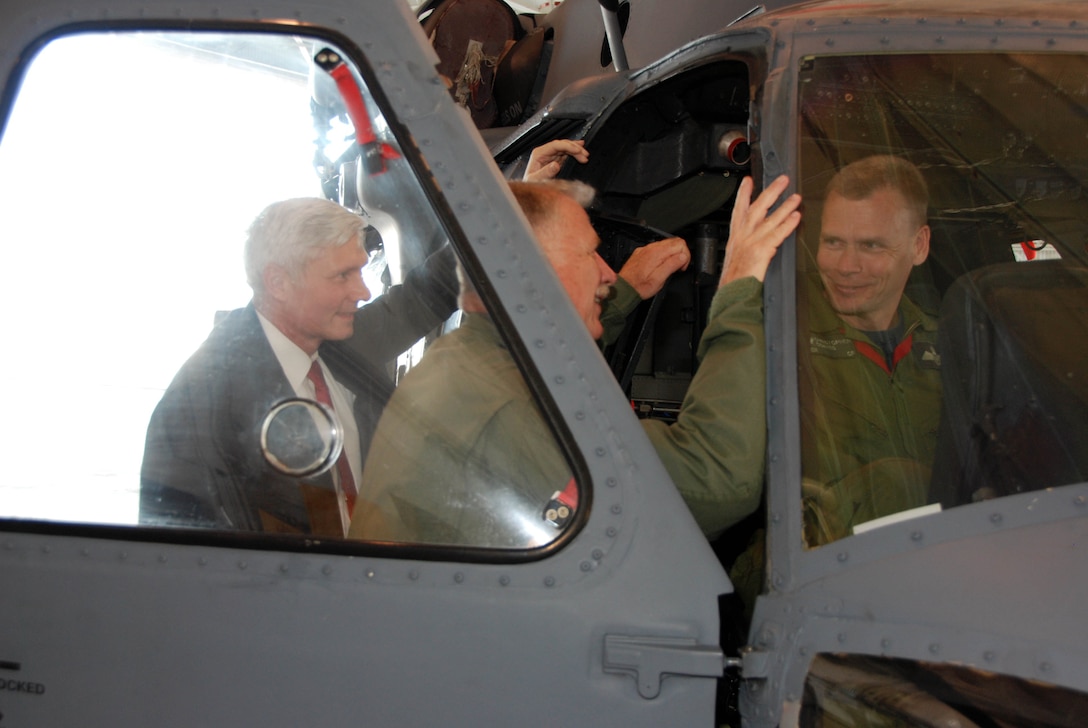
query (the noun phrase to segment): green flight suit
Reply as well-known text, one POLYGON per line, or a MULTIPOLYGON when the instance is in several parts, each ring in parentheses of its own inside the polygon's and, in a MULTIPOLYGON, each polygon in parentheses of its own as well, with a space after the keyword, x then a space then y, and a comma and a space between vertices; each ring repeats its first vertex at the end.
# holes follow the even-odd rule
POLYGON ((655 420, 641 420, 647 435, 703 533, 712 539, 758 509, 762 493, 766 446, 766 370, 762 283, 751 276, 722 286, 714 296, 697 353, 700 364, 685 395, 677 421, 671 425, 655 420))
POLYGON ((809 296, 809 347, 801 352, 801 416, 806 544, 812 547, 844 537, 859 523, 926 504, 941 409, 940 358, 937 349, 937 322, 904 296, 898 312, 905 331, 890 366, 868 336, 840 320, 817 287, 809 296))
MULTIPOLYGON (((688 388, 677 421, 671 425, 651 418, 641 422, 665 467, 704 534, 712 539, 756 510, 762 494, 766 441, 766 373, 761 283, 753 277, 732 282, 715 293, 708 314, 708 324, 701 337, 697 354, 700 365, 688 388)), ((605 342, 614 340, 640 300, 633 288, 620 277, 601 317, 605 342)))
MULTIPOLYGON (((815 547, 850 535, 855 525, 926 504, 941 410, 940 358, 937 348, 937 322, 904 296, 898 309, 904 332, 891 366, 866 334, 844 323, 829 306, 818 278, 800 292, 798 326, 807 326, 807 337, 799 341, 799 375, 802 452, 802 503, 805 546, 815 547)), ((760 530, 732 568, 729 575, 750 616, 755 597, 761 591, 764 577, 764 533, 760 530)))
MULTIPOLYGON (((541 517, 553 494, 565 490, 571 473, 503 341, 488 316, 469 314, 460 328, 437 341, 394 393, 378 425, 361 482, 359 501, 349 534, 353 538, 518 548, 540 546, 560 534, 541 517)), ((699 351, 701 363, 675 424, 643 420, 648 436, 703 531, 712 535, 742 519, 758 506, 762 483, 766 434, 764 402, 764 344, 762 324, 762 285, 752 277, 724 286, 715 296, 699 351)), ((639 301, 623 282, 609 308, 628 310, 639 301)))
POLYGON ((571 478, 570 469, 497 329, 486 314, 466 314, 459 328, 436 341, 396 389, 380 419, 367 457, 349 537, 375 540, 507 548, 528 548, 546 545, 561 533, 541 518, 553 493, 563 490, 571 478))

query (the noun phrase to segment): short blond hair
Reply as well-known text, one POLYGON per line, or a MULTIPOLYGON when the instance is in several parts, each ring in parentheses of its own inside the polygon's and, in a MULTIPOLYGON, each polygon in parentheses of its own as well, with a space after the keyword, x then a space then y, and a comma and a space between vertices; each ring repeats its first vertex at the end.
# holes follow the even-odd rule
POLYGON ((874 155, 848 164, 836 173, 828 184, 826 192, 828 198, 833 192, 851 201, 864 200, 880 189, 890 188, 900 193, 907 202, 908 208, 917 225, 925 225, 928 218, 929 193, 925 180, 916 166, 907 160, 893 155, 874 155))

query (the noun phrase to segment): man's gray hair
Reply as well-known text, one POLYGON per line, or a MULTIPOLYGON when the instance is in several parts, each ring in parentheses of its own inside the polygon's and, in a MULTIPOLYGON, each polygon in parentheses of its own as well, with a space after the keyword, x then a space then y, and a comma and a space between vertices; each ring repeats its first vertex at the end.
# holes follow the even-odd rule
POLYGON ((308 263, 318 256, 322 250, 343 245, 355 238, 361 249, 364 245, 367 220, 337 204, 323 198, 295 198, 274 203, 265 208, 250 225, 244 251, 244 257, 247 279, 256 296, 264 293, 263 274, 270 264, 280 265, 294 279, 298 278, 308 263))
MULTIPOLYGON (((550 195, 555 192, 568 196, 584 208, 588 209, 593 202, 596 195, 596 189, 583 181, 550 179, 541 181, 528 182, 524 181, 510 181, 510 187, 523 213, 534 228, 544 223, 552 213, 552 208, 549 202, 550 195)), ((459 260, 457 266, 457 276, 460 290, 459 305, 463 308, 467 299, 478 301, 478 294, 459 260)))
POLYGON ((556 192, 571 198, 584 208, 589 208, 594 199, 596 192, 592 186, 579 181, 550 179, 545 181, 533 182, 515 181, 508 183, 522 211, 532 226, 536 227, 549 218, 553 211, 550 201, 556 192))

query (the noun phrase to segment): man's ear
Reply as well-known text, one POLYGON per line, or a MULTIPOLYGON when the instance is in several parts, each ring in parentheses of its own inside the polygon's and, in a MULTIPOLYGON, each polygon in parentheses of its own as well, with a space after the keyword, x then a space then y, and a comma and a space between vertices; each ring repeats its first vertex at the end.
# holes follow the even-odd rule
POLYGON ((291 283, 290 277, 286 269, 282 266, 274 263, 270 263, 265 268, 263 274, 263 280, 265 292, 275 300, 282 301, 286 299, 288 295, 288 290, 291 283))
POLYGON ((931 228, 927 225, 923 225, 916 234, 913 265, 920 265, 927 259, 930 246, 931 228))

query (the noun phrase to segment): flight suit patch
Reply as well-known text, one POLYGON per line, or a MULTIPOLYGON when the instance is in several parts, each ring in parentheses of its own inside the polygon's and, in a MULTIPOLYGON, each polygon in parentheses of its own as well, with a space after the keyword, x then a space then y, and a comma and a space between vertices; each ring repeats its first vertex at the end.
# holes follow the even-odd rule
POLYGON ((935 370, 940 370, 941 366, 941 357, 934 344, 926 342, 915 342, 913 349, 913 355, 919 369, 935 370))
POLYGON ((845 337, 828 338, 817 336, 810 336, 810 352, 814 355, 824 356, 830 358, 852 358, 857 354, 852 340, 845 337))

